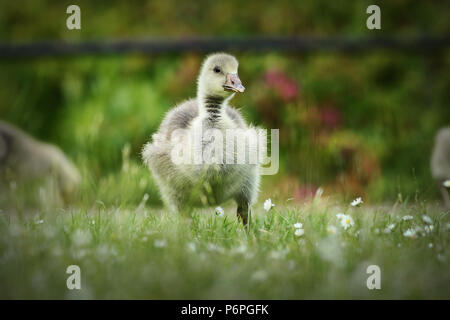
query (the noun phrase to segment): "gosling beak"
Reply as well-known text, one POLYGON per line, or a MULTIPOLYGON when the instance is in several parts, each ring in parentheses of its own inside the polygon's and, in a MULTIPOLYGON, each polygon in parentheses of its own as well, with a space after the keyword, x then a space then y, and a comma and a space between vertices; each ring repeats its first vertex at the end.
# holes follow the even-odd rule
POLYGON ((224 89, 228 91, 238 92, 242 92, 241 93, 245 91, 245 87, 242 84, 237 74, 227 74, 226 77, 226 81, 224 85, 223 86, 224 89))

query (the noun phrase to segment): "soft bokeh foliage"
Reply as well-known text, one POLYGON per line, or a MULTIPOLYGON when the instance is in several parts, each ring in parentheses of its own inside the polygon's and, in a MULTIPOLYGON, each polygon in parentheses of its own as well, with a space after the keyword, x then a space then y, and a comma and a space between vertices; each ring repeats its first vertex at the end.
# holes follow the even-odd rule
MULTIPOLYGON (((437 194, 429 172, 429 159, 434 135, 439 127, 450 124, 449 94, 450 90, 450 54, 445 51, 427 55, 392 52, 371 52, 349 55, 330 53, 291 54, 273 53, 262 54, 233 52, 240 61, 240 75, 248 91, 233 100, 249 121, 267 128, 280 128, 281 169, 278 175, 264 178, 263 191, 269 194, 276 192, 301 200, 314 192, 320 185, 332 194, 342 194, 347 200, 360 194, 370 201, 397 199, 398 195, 429 197, 437 194)), ((150 195, 149 204, 160 204, 158 193, 146 169, 142 167, 139 154, 142 146, 157 128, 165 112, 175 104, 195 95, 195 80, 203 55, 186 53, 154 56, 131 55, 116 57, 78 57, 0 61, 0 117, 17 125, 38 138, 58 144, 77 164, 84 173, 82 200, 88 203, 97 201, 138 203, 146 192, 150 195), (123 151, 129 147, 128 161, 133 169, 126 174, 129 180, 142 182, 137 185, 123 182, 123 151), (120 200, 112 192, 107 192, 100 186, 114 186, 120 200)), ((396 1, 382 4, 382 31, 368 31, 365 26, 367 1, 346 1, 344 5, 327 1, 265 1, 253 2, 231 1, 200 1, 195 4, 166 1, 138 1, 134 5, 108 1, 79 2, 82 12, 82 31, 70 31, 65 28, 67 2, 41 1, 27 1, 27 5, 3 0, 0 4, 0 36, 2 40, 22 41, 46 39, 72 40, 158 36, 295 34, 334 35, 446 33, 449 29, 449 21, 437 2, 396 1)))

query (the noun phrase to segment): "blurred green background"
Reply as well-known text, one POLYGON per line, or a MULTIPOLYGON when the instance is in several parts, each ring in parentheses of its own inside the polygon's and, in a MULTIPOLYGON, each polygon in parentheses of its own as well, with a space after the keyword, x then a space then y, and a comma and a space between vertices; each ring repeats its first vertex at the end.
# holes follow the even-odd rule
MULTIPOLYGON (((449 49, 425 55, 391 51, 379 51, 351 54, 312 52, 303 54, 230 52, 240 60, 240 77, 248 90, 231 102, 240 108, 248 121, 263 127, 280 129, 280 172, 276 175, 263 178, 263 193, 302 200, 322 186, 328 194, 338 194, 347 199, 360 195, 370 202, 395 200, 399 197, 429 199, 437 198, 437 188, 430 175, 429 160, 435 134, 440 127, 450 124, 450 56, 449 49)), ((119 56, 85 56, 54 58, 0 60, 0 117, 16 125, 39 139, 58 144, 83 172, 83 190, 78 197, 86 204, 99 200, 107 204, 138 204, 147 192, 149 204, 160 205, 159 195, 147 169, 141 164, 140 149, 158 127, 166 111, 177 103, 196 95, 195 80, 204 54, 182 53, 150 56, 134 54, 119 56)), ((23 42, 42 40, 58 40, 71 41, 200 35, 217 36, 285 35, 415 35, 420 34, 437 35, 450 34, 449 4, 438 1, 233 1, 72 1, 16 1, 0 0, 0 41, 23 42), (366 28, 366 7, 371 4, 381 5, 382 30, 371 31, 366 28), (81 30, 70 31, 65 27, 66 7, 77 3, 81 8, 81 30)))

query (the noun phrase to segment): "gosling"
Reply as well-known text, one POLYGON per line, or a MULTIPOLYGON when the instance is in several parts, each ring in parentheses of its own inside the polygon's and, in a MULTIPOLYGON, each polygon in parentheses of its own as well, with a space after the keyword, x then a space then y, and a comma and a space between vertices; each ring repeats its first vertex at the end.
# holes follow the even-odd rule
MULTIPOLYGON (((158 131, 152 137, 152 141, 144 145, 142 153, 143 161, 149 168, 159 188, 164 204, 173 212, 187 212, 194 206, 218 205, 231 199, 237 203, 237 216, 246 226, 251 212, 251 206, 256 200, 259 190, 260 176, 258 163, 228 164, 212 162, 175 164, 171 157, 175 144, 172 134, 181 129, 182 135, 187 136, 199 131, 204 132, 210 129, 216 129, 226 135, 226 130, 233 129, 248 129, 249 127, 238 110, 229 105, 229 101, 233 98, 236 93, 242 93, 245 89, 238 76, 238 60, 229 54, 221 53, 209 55, 203 62, 197 81, 197 97, 183 102, 169 111, 164 118, 158 131)), ((219 140, 203 138, 200 145, 202 153, 215 147, 219 140)), ((236 158, 236 152, 224 149, 222 144, 218 147, 223 149, 223 155, 231 151, 236 158)))
POLYGON ((0 120, 0 195, 4 194, 7 187, 11 181, 17 181, 25 184, 33 180, 42 180, 49 177, 56 177, 57 182, 62 200, 67 201, 71 198, 80 185, 81 179, 79 171, 72 162, 57 146, 42 142, 35 139, 26 133, 10 124, 0 120))
POLYGON ((448 192, 446 188, 443 184, 445 181, 450 179, 450 127, 441 128, 436 135, 434 147, 432 154, 431 161, 431 169, 433 177, 437 182, 440 186, 440 189, 446 208, 450 210, 450 200, 448 192))

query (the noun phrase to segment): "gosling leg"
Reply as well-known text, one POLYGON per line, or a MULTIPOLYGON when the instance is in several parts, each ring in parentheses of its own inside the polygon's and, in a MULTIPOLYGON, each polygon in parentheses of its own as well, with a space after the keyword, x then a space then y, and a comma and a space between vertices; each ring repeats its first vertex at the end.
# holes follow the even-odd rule
POLYGON ((248 202, 240 202, 242 203, 238 203, 237 212, 238 219, 241 220, 244 226, 247 226, 247 224, 249 220, 250 217, 251 219, 251 210, 249 206, 248 202))

